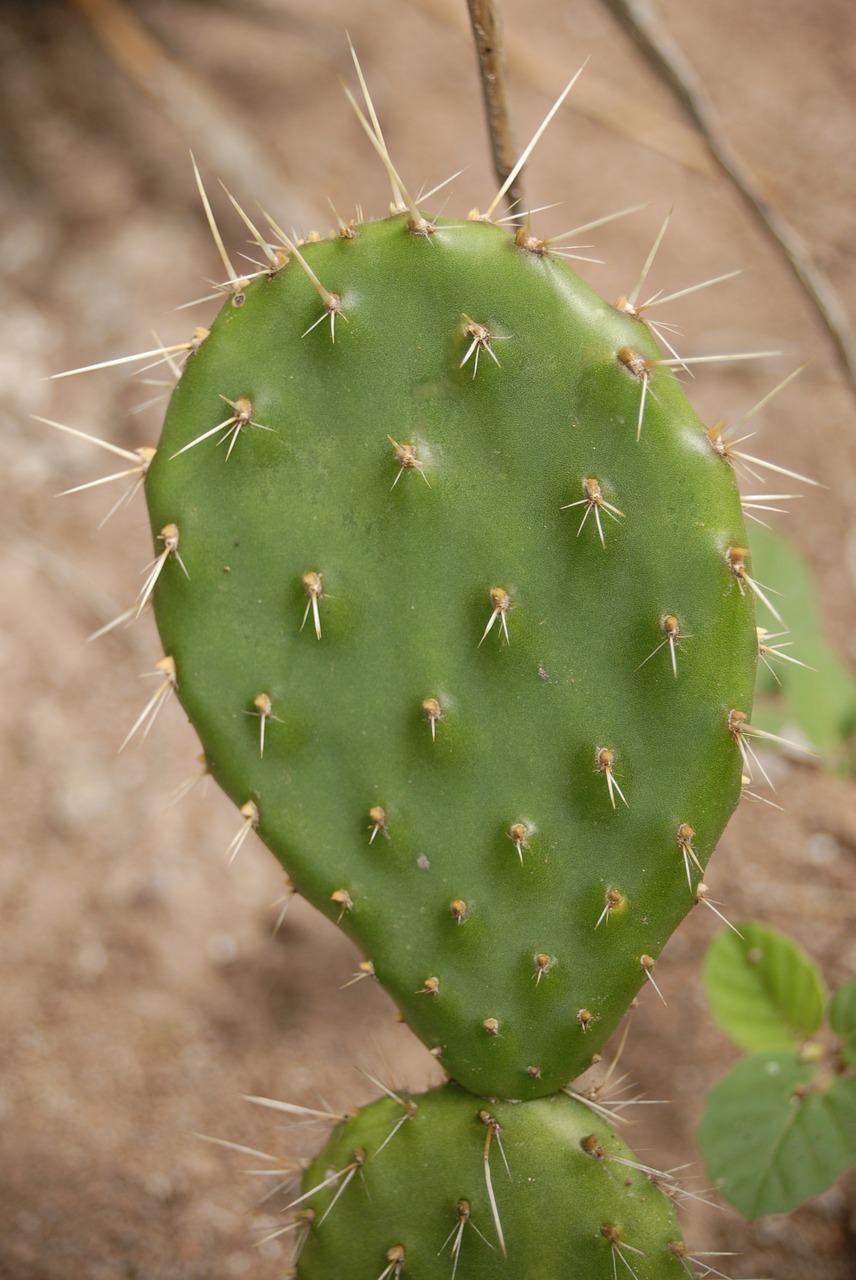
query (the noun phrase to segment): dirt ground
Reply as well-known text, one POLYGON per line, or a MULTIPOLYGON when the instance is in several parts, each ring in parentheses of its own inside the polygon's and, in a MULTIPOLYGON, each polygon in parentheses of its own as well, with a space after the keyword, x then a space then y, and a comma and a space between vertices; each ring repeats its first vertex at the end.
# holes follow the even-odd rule
MULTIPOLYGON (((142 747, 116 750, 152 688, 141 677, 160 655, 148 622, 87 645, 86 635, 130 605, 150 550, 141 500, 97 526, 113 500, 108 489, 57 499, 56 492, 108 472, 105 456, 30 419, 43 414, 132 448, 156 441, 161 387, 129 383, 121 369, 48 383, 51 372, 185 338, 210 310, 174 311, 222 274, 200 212, 187 152, 192 145, 213 193, 219 175, 247 205, 259 194, 287 227, 328 229, 331 211, 383 213, 386 183, 346 104, 338 80, 350 75, 346 28, 360 51, 392 151, 412 185, 433 185, 459 168, 447 211, 487 205, 492 192, 473 57, 457 0, 207 0, 136 0, 128 9, 170 57, 157 108, 97 40, 80 6, 7 0, 0 11, 0 387, 2 776, 7 793, 0 875, 0 1276, 13 1280, 279 1278, 289 1271, 287 1242, 253 1243, 281 1222, 240 1155, 199 1140, 202 1133, 294 1157, 318 1139, 243 1101, 250 1094, 346 1108, 375 1094, 360 1066, 406 1088, 435 1081, 438 1069, 370 981, 343 989, 360 957, 301 901, 274 936, 284 878, 268 853, 249 842, 231 867, 222 856, 239 823, 226 799, 200 784, 176 805, 170 795, 196 769, 195 737, 172 705, 142 747)), ((529 204, 563 201, 538 224, 546 234, 641 201, 647 209, 595 235, 600 265, 583 274, 610 298, 631 287, 667 209, 675 213, 650 283, 667 291, 743 266, 744 276, 668 308, 693 350, 783 349, 787 357, 699 375, 694 398, 705 420, 739 416, 799 361, 812 364, 758 421, 768 455, 829 485, 797 502, 788 529, 812 562, 831 640, 856 662, 856 404, 804 295, 736 197, 680 126, 680 113, 596 0, 506 0, 517 130, 527 137, 573 70, 590 56, 577 96, 554 123, 530 169, 529 204)), ((726 134, 835 283, 852 319, 854 294, 856 13, 850 0, 658 0, 658 10, 708 87, 726 134)), ((707 879, 732 916, 756 915, 798 936, 836 984, 856 973, 856 795, 853 784, 783 760, 774 764, 785 811, 745 803, 731 825, 707 879)), ((644 1108, 628 1140, 649 1160, 667 1167, 699 1159, 693 1136, 704 1095, 733 1057, 709 1018, 697 983, 701 954, 718 921, 698 910, 669 945, 657 969, 669 1008, 645 993, 623 1059, 644 1093, 673 1105, 644 1108)), ((856 1275, 856 1181, 851 1177, 796 1215, 745 1225, 733 1213, 696 1206, 685 1226, 692 1247, 740 1251, 723 1269, 736 1276, 837 1280, 856 1275)), ((162 74, 143 46, 124 43, 152 83, 162 74)), ((219 199, 227 241, 240 246, 246 235, 219 199)))

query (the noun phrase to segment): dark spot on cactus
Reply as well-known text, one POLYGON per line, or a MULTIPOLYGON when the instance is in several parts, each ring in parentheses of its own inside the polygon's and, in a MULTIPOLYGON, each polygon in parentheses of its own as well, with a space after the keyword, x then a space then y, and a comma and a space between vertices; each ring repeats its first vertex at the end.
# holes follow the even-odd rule
POLYGON ((434 741, 436 736, 436 725, 443 717, 443 710, 438 699, 430 697, 422 701, 422 710, 425 718, 428 722, 430 726, 432 741, 434 741))
POLYGON ((732 709, 728 712, 727 719, 727 726, 729 731, 743 750, 744 740, 743 736, 748 722, 748 718, 745 712, 736 709, 732 709))
POLYGON ((341 910, 338 918, 340 922, 346 912, 350 912, 353 908, 353 900, 348 890, 342 888, 334 891, 330 896, 331 900, 340 906, 341 910))
POLYGON ((695 834, 694 830, 687 822, 682 822, 679 826, 676 833, 676 841, 683 858, 688 885, 692 893, 692 880, 690 862, 694 864, 699 873, 703 875, 703 869, 692 844, 695 834))
POLYGON ((369 812, 370 824, 369 829, 370 833, 369 840, 369 844, 373 843, 378 833, 382 833, 388 841, 390 838, 387 826, 387 816, 385 811, 380 805, 375 805, 370 808, 369 812))
MULTIPOLYGON (((465 336, 471 341, 458 367, 463 368, 469 360, 473 359, 473 380, 476 376, 481 352, 484 351, 499 368, 500 363, 491 345, 495 337, 486 326, 473 320, 464 312, 463 319, 468 322, 465 327, 465 336)), ((509 335, 496 335, 496 340, 507 340, 509 335)))
POLYGON ((745 596, 745 587, 749 588, 755 597, 763 603, 777 621, 787 630, 786 624, 780 613, 767 594, 769 588, 765 588, 749 574, 745 559, 749 554, 748 549, 734 546, 727 549, 725 557, 726 562, 737 583, 741 595, 745 596))
POLYGON ((613 305, 616 310, 633 318, 640 319, 639 311, 626 295, 620 295, 613 305))
POLYGON ((711 899, 709 888, 704 882, 697 884, 695 896, 695 903, 705 905, 729 928, 743 940, 743 936, 739 931, 716 906, 711 899))
POLYGON ((239 811, 244 820, 238 832, 229 845, 226 852, 226 860, 230 863, 235 859, 248 836, 251 831, 257 829, 260 820, 260 816, 258 808, 254 801, 250 800, 241 806, 239 811))
POLYGON ((629 347, 621 347, 616 354, 620 366, 625 369, 638 381, 642 383, 642 391, 637 422, 637 442, 641 439, 642 426, 650 378, 650 372, 653 367, 653 363, 647 360, 641 353, 629 347))
POLYGON ((260 722, 260 758, 264 756, 265 735, 266 723, 268 719, 274 719, 271 700, 268 694, 264 693, 260 693, 253 701, 255 710, 252 714, 258 715, 260 722))
POLYGON ((485 630, 479 643, 479 648, 498 620, 505 645, 510 643, 507 622, 507 617, 511 607, 511 597, 505 588, 501 586, 495 586, 490 589, 489 595, 492 611, 485 630))
POLYGON ((664 646, 669 645, 671 663, 673 674, 676 679, 678 674, 677 659, 677 648, 682 635, 681 627, 678 618, 672 614, 665 614, 660 617, 659 624, 659 631, 666 637, 655 648, 639 665, 636 669, 638 671, 650 661, 664 646))
POLYGON ((329 292, 317 283, 313 277, 313 281, 318 288, 324 302, 324 310, 321 316, 310 325, 301 336, 305 337, 310 333, 329 316, 331 327, 331 341, 335 344, 335 323, 337 315, 347 322, 347 318, 342 311, 342 300, 339 295, 329 292))
POLYGON ((740 581, 744 578, 747 570, 745 560, 749 553, 747 548, 735 546, 728 548, 725 556, 726 562, 733 575, 740 581))
POLYGON ((306 605, 301 625, 303 631, 311 609, 314 626, 317 639, 321 640, 321 630, 319 602, 323 595, 323 585, 321 575, 314 571, 308 571, 302 575, 303 587, 309 598, 306 605))
POLYGON ((233 412, 226 418, 200 432, 170 456, 176 458, 208 439, 220 435, 217 444, 228 443, 225 458, 229 459, 242 432, 249 427, 275 434, 275 429, 253 419, 253 404, 247 396, 241 396, 234 400, 220 393, 219 398, 231 407, 233 412))
POLYGON ((514 845, 517 850, 521 866, 523 862, 523 854, 528 848, 528 841, 534 829, 525 822, 519 821, 512 824, 507 833, 508 837, 514 845))
POLYGON ((174 555, 189 580, 189 574, 178 550, 179 544, 179 532, 178 527, 173 521, 162 527, 156 540, 163 543, 163 549, 149 567, 148 575, 139 596, 135 615, 139 617, 146 603, 151 597, 158 580, 169 557, 174 555))
POLYGON ((399 1244, 392 1247, 386 1252, 386 1258, 390 1266, 382 1272, 381 1280, 398 1280, 405 1263, 406 1257, 404 1246, 399 1244))
POLYGON ((455 923, 461 924, 466 920, 468 913, 468 906, 462 899, 456 899, 450 905, 450 912, 455 923))
POLYGON ((376 978, 375 966, 371 960, 367 960, 359 963, 357 973, 347 982, 343 985, 342 989, 346 989, 367 977, 376 978))
POLYGON ((673 673, 676 678, 678 673, 677 664, 677 646, 681 638, 681 628, 678 618, 671 614, 665 614, 661 620, 661 628, 666 638, 665 642, 669 647, 673 673))
POLYGON ((714 452, 724 461, 730 463, 732 459, 732 453, 725 436, 726 425, 724 421, 719 421, 705 431, 705 436, 714 452))
POLYGON ((161 685, 157 688, 125 737, 119 749, 121 753, 136 733, 140 731, 143 738, 147 735, 170 693, 177 688, 176 664, 173 656, 167 655, 156 662, 154 674, 164 677, 161 685))
POLYGON ((415 216, 411 215, 408 219, 406 225, 408 230, 412 235, 424 237, 430 237, 436 233, 437 228, 435 223, 421 216, 415 216))
MULTIPOLYGON (((643 1257, 645 1256, 641 1250, 627 1244, 623 1240, 621 1229, 613 1223, 604 1223, 600 1229, 601 1234, 608 1240, 611 1247, 619 1255, 632 1275, 636 1275, 626 1258, 623 1251, 628 1251, 643 1257)), ((624 1185, 632 1185, 632 1180, 630 1183, 624 1185)))
POLYGON ((596 929, 605 921, 608 923, 610 916, 620 909, 624 907, 626 903, 626 899, 620 890, 616 888, 611 888, 606 891, 604 907, 595 926, 596 929))
POLYGON ((237 309, 243 307, 246 301, 246 295, 242 290, 237 292, 232 296, 231 301, 232 307, 237 309))
POLYGON ((629 347, 623 347, 616 352, 617 360, 635 377, 641 381, 647 377, 649 370, 649 363, 641 353, 629 347))
POLYGON ((420 459, 418 446, 413 443, 401 444, 388 435, 388 439, 393 446, 395 459, 399 467, 397 474, 390 488, 395 488, 402 475, 406 472, 416 471, 430 488, 430 483, 425 472, 425 462, 420 459))
POLYGON ((677 832, 677 841, 680 848, 689 848, 695 835, 694 829, 688 823, 684 822, 679 825, 677 832))
POLYGON ((605 500, 599 480, 593 477, 587 477, 582 480, 583 497, 560 508, 566 510, 582 505, 586 507, 576 535, 579 537, 590 514, 594 513, 594 519, 601 545, 605 548, 605 538, 601 516, 601 510, 617 523, 624 518, 624 512, 620 511, 617 507, 605 500))
POLYGON ((531 233, 527 228, 521 227, 515 234, 514 242, 517 247, 538 256, 545 256, 549 251, 549 241, 535 237, 531 233))
POLYGON ((615 794, 620 797, 623 803, 628 806, 626 798, 614 775, 615 755, 614 751, 608 747, 597 747, 596 754, 597 771, 604 775, 606 779, 609 799, 614 810, 616 806, 615 794))
POLYGON ((654 988, 664 1005, 667 1003, 657 982, 653 975, 653 970, 655 966, 655 961, 653 957, 647 954, 643 954, 640 958, 640 966, 646 978, 654 988))

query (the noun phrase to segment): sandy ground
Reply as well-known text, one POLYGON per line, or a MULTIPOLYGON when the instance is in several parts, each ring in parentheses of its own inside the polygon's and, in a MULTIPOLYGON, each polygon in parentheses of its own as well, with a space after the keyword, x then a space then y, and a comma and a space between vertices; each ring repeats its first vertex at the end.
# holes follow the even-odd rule
MULTIPOLYGON (((86 635, 129 605, 150 547, 139 501, 97 528, 112 501, 108 489, 57 500, 55 492, 99 475, 103 458, 29 419, 45 414, 130 447, 155 442, 160 406, 136 410, 161 388, 129 384, 120 371, 49 384, 49 373, 165 341, 182 341, 207 310, 173 311, 220 273, 195 194, 187 147, 248 202, 260 190, 287 226, 328 228, 328 196, 343 214, 385 210, 385 181, 343 99, 338 77, 348 75, 347 28, 360 51, 393 152, 411 183, 432 185, 463 166, 448 207, 462 212, 492 195, 471 49, 454 0, 270 0, 244 4, 138 0, 131 11, 168 52, 187 107, 192 82, 243 135, 232 139, 212 112, 179 126, 140 94, 72 7, 19 0, 0 12, 0 385, 2 775, 6 790, 0 881, 0 1276, 23 1280, 279 1277, 289 1270, 286 1245, 252 1243, 279 1221, 238 1155, 199 1141, 200 1132, 293 1156, 317 1141, 241 1100, 248 1093, 345 1108, 373 1095, 361 1065, 400 1086, 423 1087, 437 1070, 369 981, 342 990, 360 957, 299 901, 274 937, 284 878, 268 853, 249 842, 232 867, 222 857, 239 821, 212 785, 171 806, 171 792, 196 769, 195 738, 173 705, 141 748, 116 751, 151 689, 140 677, 160 654, 145 622, 87 646, 86 635)), ((529 203, 564 202, 540 224, 547 233, 641 201, 647 210, 596 236, 604 266, 585 267, 586 277, 610 298, 630 288, 667 209, 676 212, 651 282, 666 291, 741 266, 743 277, 669 308, 694 350, 783 348, 789 360, 705 373, 694 396, 706 420, 743 413, 798 361, 812 364, 760 422, 771 456, 830 485, 798 502, 788 528, 812 562, 831 639, 856 660, 856 414, 826 337, 788 271, 720 177, 693 169, 675 108, 595 0, 544 0, 536 7, 509 0, 507 21, 519 135, 527 136, 576 65, 590 55, 579 100, 556 121, 531 168, 529 203), (590 118, 598 103, 620 128, 590 118)), ((832 278, 852 315, 854 290, 856 16, 850 0, 659 1, 658 8, 711 91, 725 131, 832 278)), ((774 766, 787 809, 744 805, 731 826, 708 879, 732 915, 756 915, 799 936, 835 983, 856 973, 856 806, 852 784, 784 761, 774 766)), ((701 954, 718 922, 696 911, 657 966, 668 1009, 649 991, 636 1016, 623 1061, 648 1095, 674 1104, 643 1109, 629 1140, 650 1159, 668 1166, 699 1159, 692 1137, 704 1095, 733 1056, 707 1015, 697 982, 701 954)), ((849 1179, 794 1216, 745 1226, 731 1213, 697 1207, 685 1229, 693 1247, 739 1249, 733 1275, 830 1280, 856 1275, 856 1181, 849 1179)), ((232 245, 245 238, 225 209, 221 220, 232 245)))

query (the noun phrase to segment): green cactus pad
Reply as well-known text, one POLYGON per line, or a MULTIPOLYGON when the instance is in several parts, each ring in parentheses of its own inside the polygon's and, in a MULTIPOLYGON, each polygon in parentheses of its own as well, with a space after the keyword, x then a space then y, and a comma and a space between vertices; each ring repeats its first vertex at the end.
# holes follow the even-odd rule
MULTIPOLYGON (((409 1275, 424 1280, 532 1280, 613 1280, 624 1273, 639 1280, 686 1280, 683 1246, 672 1200, 658 1187, 659 1176, 643 1168, 606 1123, 581 1102, 564 1095, 517 1104, 488 1102, 451 1085, 426 1094, 376 1101, 341 1126, 307 1170, 298 1206, 298 1280, 320 1280, 348 1275, 349 1280, 406 1280, 409 1275)), ((661 1187, 676 1189, 673 1180, 664 1175, 661 1187)))
POLYGON ((751 591, 746 588, 745 531, 732 469, 714 449, 643 322, 604 303, 561 261, 523 247, 497 225, 447 221, 420 235, 402 215, 302 248, 329 305, 295 259, 231 297, 183 371, 146 484, 157 558, 156 617, 182 703, 201 737, 209 770, 286 867, 296 888, 354 938, 411 1026, 457 1080, 477 1093, 522 1098, 548 1094, 584 1069, 620 1020, 674 928, 693 905, 700 874, 740 794, 740 713, 749 713, 757 649, 751 591))

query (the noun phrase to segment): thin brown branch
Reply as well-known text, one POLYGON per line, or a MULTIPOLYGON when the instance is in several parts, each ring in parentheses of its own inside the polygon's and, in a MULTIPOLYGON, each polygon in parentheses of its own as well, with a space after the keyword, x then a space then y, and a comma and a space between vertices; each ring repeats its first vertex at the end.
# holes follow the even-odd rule
POLYGON ((665 83, 706 142, 712 156, 787 262, 820 318, 834 345, 839 362, 852 387, 856 392, 856 349, 852 327, 844 307, 826 275, 811 258, 801 238, 783 215, 766 198, 754 176, 720 130, 712 103, 699 77, 648 4, 635 0, 602 0, 603 4, 615 17, 660 79, 665 83))
MULTIPOLYGON (((502 16, 500 0, 466 0, 475 42, 495 173, 502 188, 518 159, 511 128, 502 16)), ((510 213, 522 209, 522 179, 519 174, 507 191, 505 198, 510 213)))
MULTIPOLYGON (((575 88, 570 108, 575 113, 693 172, 711 176, 716 172, 708 151, 695 129, 670 114, 638 100, 638 96, 625 89, 613 79, 609 83, 598 78, 597 68, 590 66, 575 88)), ((543 43, 536 49, 529 24, 521 25, 506 50, 507 63, 517 83, 528 86, 547 96, 566 79, 568 72, 567 58, 543 43)), ((407 0, 409 5, 447 28, 463 35, 469 25, 460 0, 407 0)))

